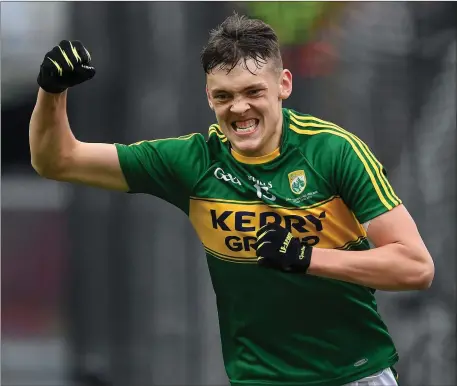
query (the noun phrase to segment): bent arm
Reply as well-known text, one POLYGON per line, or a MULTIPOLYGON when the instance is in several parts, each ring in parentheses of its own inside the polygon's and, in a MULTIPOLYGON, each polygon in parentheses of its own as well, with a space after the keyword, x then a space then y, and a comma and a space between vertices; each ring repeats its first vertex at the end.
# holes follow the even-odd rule
POLYGON ((37 101, 31 117, 29 129, 29 141, 32 165, 39 175, 46 178, 61 181, 77 183, 113 190, 128 191, 129 188, 121 169, 115 144, 86 143, 77 140, 71 130, 67 114, 67 91, 60 94, 50 94, 40 88, 38 94, 37 101))
POLYGON ((416 225, 404 206, 401 205, 372 220, 368 229, 368 236, 376 248, 365 251, 344 251, 314 248, 308 274, 349 282, 380 290, 392 291, 415 290, 427 289, 431 285, 434 275, 434 263, 417 229, 416 225))

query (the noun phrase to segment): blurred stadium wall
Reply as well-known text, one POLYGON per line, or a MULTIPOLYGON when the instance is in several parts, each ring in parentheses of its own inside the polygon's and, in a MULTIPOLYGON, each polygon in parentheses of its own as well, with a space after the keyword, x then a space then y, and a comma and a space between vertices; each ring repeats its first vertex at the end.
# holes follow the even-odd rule
POLYGON ((28 124, 36 96, 36 75, 44 54, 62 39, 80 39, 90 50, 98 72, 94 80, 70 91, 70 121, 76 135, 84 141, 125 142, 182 135, 191 132, 205 132, 214 118, 207 107, 199 55, 210 29, 234 11, 262 18, 276 28, 282 42, 285 63, 294 73, 294 92, 286 106, 333 121, 363 138, 387 168, 392 184, 412 214, 434 258, 437 270, 432 288, 426 292, 378 293, 380 309, 398 346, 401 358, 398 367, 402 386, 428 385, 443 386, 455 385, 456 129, 456 4, 452 2, 247 3, 203 2, 111 2, 2 2, 1 11, 2 237, 2 380, 4 385, 69 385, 79 377, 87 377, 78 384, 95 385, 95 376, 108 380, 106 385, 224 385, 228 383, 222 365, 215 303, 203 251, 188 221, 177 209, 154 198, 113 193, 39 179, 31 167, 28 146, 28 124))

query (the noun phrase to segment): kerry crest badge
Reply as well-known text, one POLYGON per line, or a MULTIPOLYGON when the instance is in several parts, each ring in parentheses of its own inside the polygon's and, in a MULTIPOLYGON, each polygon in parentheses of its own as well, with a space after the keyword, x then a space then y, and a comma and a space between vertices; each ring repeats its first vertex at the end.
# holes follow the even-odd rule
POLYGON ((289 182, 290 187, 292 192, 297 195, 301 194, 305 189, 306 185, 306 178, 304 170, 298 170, 288 174, 289 182))

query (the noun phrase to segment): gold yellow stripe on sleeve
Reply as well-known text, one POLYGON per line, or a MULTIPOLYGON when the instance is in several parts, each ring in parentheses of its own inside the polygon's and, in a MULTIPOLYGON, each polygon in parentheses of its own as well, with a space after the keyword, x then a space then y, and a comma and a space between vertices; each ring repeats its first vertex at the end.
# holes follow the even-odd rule
MULTIPOLYGON (((345 134, 336 131, 330 128, 326 125, 313 124, 309 123, 302 123, 298 122, 297 124, 302 127, 322 127, 325 129, 317 130, 311 130, 301 129, 297 127, 290 123, 290 128, 294 131, 300 134, 315 135, 321 133, 327 133, 336 135, 341 137, 347 140, 351 145, 354 151, 357 155, 363 164, 369 176, 373 186, 380 200, 387 209, 391 210, 393 207, 386 199, 383 194, 380 187, 367 162, 353 142, 350 137, 345 134)), ((291 117, 292 121, 294 119, 291 117)))
MULTIPOLYGON (((383 195, 395 205, 399 205, 401 201, 394 192, 392 187, 382 171, 382 166, 380 163, 370 150, 367 145, 356 136, 339 126, 327 121, 321 120, 321 119, 309 116, 305 117, 300 117, 291 112, 291 120, 300 126, 306 125, 306 127, 328 127, 344 135, 343 137, 348 137, 352 140, 348 141, 351 145, 356 153, 362 161, 367 171, 371 175, 360 153, 356 149, 353 142, 357 143, 364 155, 364 158, 369 161, 376 173, 377 180, 373 175, 372 182, 377 192, 380 191, 379 182, 382 188, 383 195), (321 122, 323 124, 310 123, 309 121, 321 122)), ((380 196, 381 201, 385 204, 380 196)))
MULTIPOLYGON (((306 119, 316 121, 332 127, 337 131, 342 132, 346 134, 354 140, 360 147, 365 155, 369 160, 373 168, 376 172, 379 179, 386 193, 388 198, 396 205, 400 204, 401 200, 395 194, 392 187, 389 182, 385 176, 382 172, 382 165, 377 159, 365 143, 352 133, 333 123, 314 117, 300 117, 302 119, 306 119)), ((297 115, 293 116, 300 119, 297 115)))

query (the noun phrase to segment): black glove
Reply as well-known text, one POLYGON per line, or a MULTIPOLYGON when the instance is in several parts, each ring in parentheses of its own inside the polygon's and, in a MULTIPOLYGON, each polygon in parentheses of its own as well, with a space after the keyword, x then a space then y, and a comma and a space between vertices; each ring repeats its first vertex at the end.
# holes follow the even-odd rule
POLYGON ((40 87, 47 92, 52 93, 60 93, 64 91, 68 88, 74 86, 90 79, 95 75, 95 68, 90 65, 91 61, 90 55, 80 41, 73 41, 63 40, 50 51, 46 54, 40 67, 40 71, 37 80, 40 87))
POLYGON ((299 238, 294 237, 288 230, 279 225, 273 223, 269 223, 258 230, 257 234, 256 251, 257 261, 260 266, 277 269, 287 272, 304 273, 308 270, 311 260, 312 248, 301 242, 299 238))

